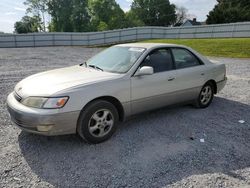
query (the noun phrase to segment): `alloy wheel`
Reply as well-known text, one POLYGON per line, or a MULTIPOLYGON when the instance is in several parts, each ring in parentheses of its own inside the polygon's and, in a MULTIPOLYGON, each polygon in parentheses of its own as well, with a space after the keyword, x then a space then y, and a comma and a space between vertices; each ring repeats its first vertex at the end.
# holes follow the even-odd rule
POLYGON ((97 111, 92 115, 92 116, 89 121, 88 126, 89 131, 92 136, 97 137, 103 137, 108 134, 111 130, 114 124, 114 117, 110 110, 106 109, 102 109, 97 111))
POLYGON ((201 104, 206 105, 209 103, 212 98, 212 89, 210 85, 208 85, 204 87, 201 92, 200 96, 200 100, 201 104))

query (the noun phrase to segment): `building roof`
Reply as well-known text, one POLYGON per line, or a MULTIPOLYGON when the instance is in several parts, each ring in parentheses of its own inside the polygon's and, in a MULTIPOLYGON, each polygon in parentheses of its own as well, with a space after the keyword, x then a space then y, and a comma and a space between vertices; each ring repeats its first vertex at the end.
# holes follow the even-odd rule
POLYGON ((201 22, 197 22, 196 20, 187 20, 193 25, 201 25, 201 22))
POLYGON ((187 25, 188 22, 189 24, 195 26, 200 25, 204 25, 204 23, 200 22, 197 21, 195 17, 193 20, 191 20, 189 19, 184 22, 181 26, 183 26, 187 25))

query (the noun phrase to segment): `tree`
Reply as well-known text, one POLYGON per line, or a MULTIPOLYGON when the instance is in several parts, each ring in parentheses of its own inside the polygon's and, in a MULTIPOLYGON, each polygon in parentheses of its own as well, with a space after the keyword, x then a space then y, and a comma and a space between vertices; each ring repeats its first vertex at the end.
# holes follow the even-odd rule
POLYGON ((72 1, 70 0, 50 0, 48 4, 49 15, 50 14, 52 18, 52 20, 51 24, 49 28, 53 28, 53 30, 51 31, 62 32, 72 32, 73 30, 73 25, 71 21, 72 9, 72 1))
POLYGON ((134 12, 130 10, 131 11, 129 11, 125 13, 125 17, 127 22, 127 26, 129 27, 133 27, 144 26, 144 25, 143 21, 139 19, 139 17, 134 13, 136 12, 134 12))
POLYGON ((98 30, 100 24, 103 25, 103 23, 106 23, 108 27, 105 27, 107 31, 107 29, 117 29, 125 27, 127 23, 125 18, 125 14, 118 4, 117 4, 115 0, 90 0, 89 2, 89 6, 91 17, 92 30, 98 30))
POLYGON ((89 29, 89 25, 90 17, 88 13, 88 4, 87 0, 50 0, 48 3, 48 7, 49 13, 52 17, 52 21, 49 26, 50 31, 65 32, 77 32, 88 31, 89 29))
POLYGON ((98 27, 97 26, 98 31, 103 31, 108 30, 108 26, 105 22, 101 21, 100 20, 98 27))
POLYGON ((132 3, 131 7, 131 11, 132 11, 137 15, 139 19, 143 21, 145 25, 156 26, 167 26, 172 25, 176 20, 175 4, 170 4, 169 0, 134 0, 132 3))
POLYGON ((46 13, 48 9, 47 4, 48 4, 48 0, 27 0, 23 3, 28 7, 26 11, 27 14, 31 13, 34 16, 38 17, 42 20, 41 25, 42 25, 41 29, 44 33, 46 30, 46 24, 45 13, 46 13))
POLYGON ((249 0, 217 0, 218 4, 216 5, 215 6, 213 10, 209 12, 209 14, 207 17, 207 24, 213 24, 228 23, 237 22, 250 21, 250 5, 249 0))
POLYGON ((112 14, 110 15, 110 19, 108 23, 109 28, 112 29, 119 29, 127 27, 127 22, 125 18, 125 14, 124 12, 116 2, 115 6, 112 7, 112 14))
POLYGON ((90 17, 88 7, 88 1, 86 0, 73 0, 72 14, 71 17, 72 22, 74 30, 72 31, 79 32, 89 31, 90 19, 90 17))
POLYGON ((179 26, 182 25, 187 18, 187 9, 184 7, 176 7, 176 20, 174 24, 175 26, 179 26))
POLYGON ((17 21, 19 22, 16 22, 14 26, 15 30, 15 33, 21 34, 22 33, 28 33, 28 29, 26 25, 21 21, 17 21))
POLYGON ((39 17, 35 16, 32 17, 28 16, 24 16, 21 21, 16 22, 14 26, 15 29, 15 33, 30 33, 37 32, 41 30, 41 19, 39 17))

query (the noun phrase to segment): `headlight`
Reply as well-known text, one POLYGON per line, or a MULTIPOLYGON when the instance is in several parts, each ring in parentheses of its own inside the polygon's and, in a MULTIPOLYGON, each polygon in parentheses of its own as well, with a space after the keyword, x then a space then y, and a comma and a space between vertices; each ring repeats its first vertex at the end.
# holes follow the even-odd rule
POLYGON ((58 98, 48 98, 48 99, 43 106, 43 108, 47 108, 52 109, 57 108, 61 108, 65 105, 68 100, 68 97, 62 97, 58 98))
POLYGON ((49 98, 35 97, 29 97, 20 102, 22 103, 22 104, 29 107, 38 108, 42 108, 45 103, 48 99, 49 98))
POLYGON ((28 97, 21 102, 23 105, 35 108, 53 109, 61 108, 65 105, 68 100, 68 97, 57 97, 53 98, 39 97, 28 97))

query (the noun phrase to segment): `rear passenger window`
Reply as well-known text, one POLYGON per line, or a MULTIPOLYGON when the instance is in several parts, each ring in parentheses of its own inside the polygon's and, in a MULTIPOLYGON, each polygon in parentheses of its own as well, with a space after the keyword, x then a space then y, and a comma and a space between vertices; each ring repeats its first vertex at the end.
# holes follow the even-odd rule
POLYGON ((154 73, 162 72, 166 71, 173 70, 173 63, 170 51, 169 49, 158 49, 149 54, 140 66, 140 67, 145 66, 149 66, 153 67, 154 71, 154 73))
POLYGON ((200 63, 198 59, 190 52, 188 50, 175 48, 173 49, 172 50, 176 66, 176 69, 179 69, 191 67, 195 66, 200 65, 200 63))

